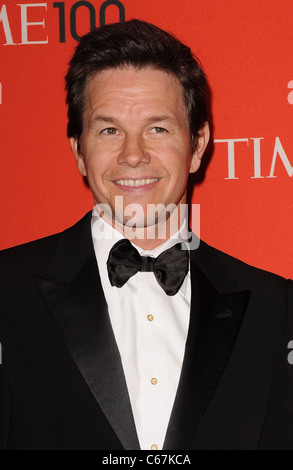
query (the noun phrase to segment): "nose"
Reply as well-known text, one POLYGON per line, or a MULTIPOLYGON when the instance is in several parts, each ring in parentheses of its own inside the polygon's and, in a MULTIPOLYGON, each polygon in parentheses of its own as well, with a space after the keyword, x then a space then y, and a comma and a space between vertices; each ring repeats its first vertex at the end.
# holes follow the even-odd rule
POLYGON ((150 156, 146 148, 142 138, 139 136, 129 136, 129 135, 125 137, 122 148, 118 156, 118 164, 125 164, 131 167, 136 167, 150 162, 150 156))

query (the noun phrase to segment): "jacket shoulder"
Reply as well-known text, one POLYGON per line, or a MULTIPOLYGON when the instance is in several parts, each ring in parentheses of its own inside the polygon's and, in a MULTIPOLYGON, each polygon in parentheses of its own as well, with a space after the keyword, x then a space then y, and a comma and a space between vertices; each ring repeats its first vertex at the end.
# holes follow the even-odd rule
POLYGON ((74 246, 78 246, 79 239, 84 231, 88 231, 90 226, 91 212, 90 210, 85 216, 72 226, 58 233, 42 238, 20 245, 0 251, 0 279, 4 281, 13 277, 17 277, 18 273, 22 276, 28 273, 42 271, 47 267, 55 252, 60 241, 64 236, 68 244, 72 241, 74 246))
POLYGON ((33 269, 40 267, 44 264, 45 266, 55 249, 61 233, 58 233, 36 240, 0 251, 0 276, 6 278, 11 275, 15 276, 17 272, 33 269))
POLYGON ((237 284, 242 289, 251 289, 252 285, 263 290, 265 286, 267 290, 271 286, 275 289, 279 287, 287 289, 287 282, 285 278, 273 273, 248 264, 243 261, 221 251, 209 245, 201 240, 199 248, 195 254, 198 265, 204 270, 208 270, 216 279, 222 278, 226 276, 232 277, 237 284))

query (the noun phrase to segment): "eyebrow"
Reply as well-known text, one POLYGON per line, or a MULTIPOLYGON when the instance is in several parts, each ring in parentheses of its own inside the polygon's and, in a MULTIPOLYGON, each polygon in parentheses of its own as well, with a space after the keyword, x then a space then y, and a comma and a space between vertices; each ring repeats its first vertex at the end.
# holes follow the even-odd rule
POLYGON ((174 123, 175 123, 175 119, 168 115, 156 115, 149 117, 147 120, 147 122, 151 123, 164 121, 168 121, 174 123))
POLYGON ((113 117, 100 115, 96 115, 93 119, 92 118, 89 124, 91 128, 96 122, 98 122, 113 123, 118 124, 118 120, 113 117))
MULTIPOLYGON (((101 115, 97 115, 90 121, 90 125, 91 127, 97 122, 102 122, 119 125, 119 120, 114 117, 110 116, 101 115)), ((176 126, 176 122, 174 118, 173 118, 169 115, 154 115, 146 119, 146 123, 151 124, 157 122, 162 122, 167 121, 172 123, 176 126)))

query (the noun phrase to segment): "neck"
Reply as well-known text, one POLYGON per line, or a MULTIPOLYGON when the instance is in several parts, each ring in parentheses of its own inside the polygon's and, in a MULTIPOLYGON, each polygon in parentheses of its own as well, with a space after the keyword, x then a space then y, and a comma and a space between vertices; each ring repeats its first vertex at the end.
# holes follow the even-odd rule
MULTIPOLYGON (((105 222, 110 225, 133 243, 144 250, 152 250, 165 242, 178 232, 182 226, 185 219, 185 210, 176 210, 171 213, 169 217, 161 221, 159 220, 154 224, 149 226, 139 227, 131 226, 117 222, 117 220, 109 220, 104 212, 102 217, 105 222)), ((185 204, 184 207, 186 209, 185 204)))
MULTIPOLYGON (((130 239, 135 245, 145 250, 151 250, 162 244, 170 238, 174 234, 170 232, 169 227, 163 228, 157 225, 150 227, 137 230, 134 237, 133 232, 129 231, 129 227, 124 227, 123 234, 126 238, 130 239)), ((175 233, 178 231, 180 227, 174 232, 175 233)))
POLYGON ((132 227, 127 227, 127 225, 123 225, 123 235, 127 238, 131 240, 135 245, 145 250, 151 250, 157 247, 165 242, 169 239, 179 231, 183 223, 185 216, 185 211, 175 211, 172 212, 168 218, 146 227, 136 228, 134 231, 132 227))

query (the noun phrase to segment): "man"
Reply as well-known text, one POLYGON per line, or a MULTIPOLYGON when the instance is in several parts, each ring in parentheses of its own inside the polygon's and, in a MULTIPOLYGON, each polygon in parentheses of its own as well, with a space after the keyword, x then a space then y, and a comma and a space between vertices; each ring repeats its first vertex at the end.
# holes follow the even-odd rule
POLYGON ((79 170, 87 179, 94 198, 95 208, 74 226, 59 234, 5 251, 1 255, 1 300, 0 337, 3 359, 0 369, 0 445, 2 449, 79 449, 144 450, 239 449, 293 449, 293 387, 288 345, 293 336, 292 308, 293 304, 292 283, 274 275, 255 269, 202 243, 196 250, 195 236, 190 236, 186 214, 186 187, 189 174, 198 170, 209 139, 205 95, 206 83, 204 74, 188 48, 171 35, 150 24, 134 20, 98 28, 82 38, 71 61, 66 78, 68 111, 68 133, 79 170))

